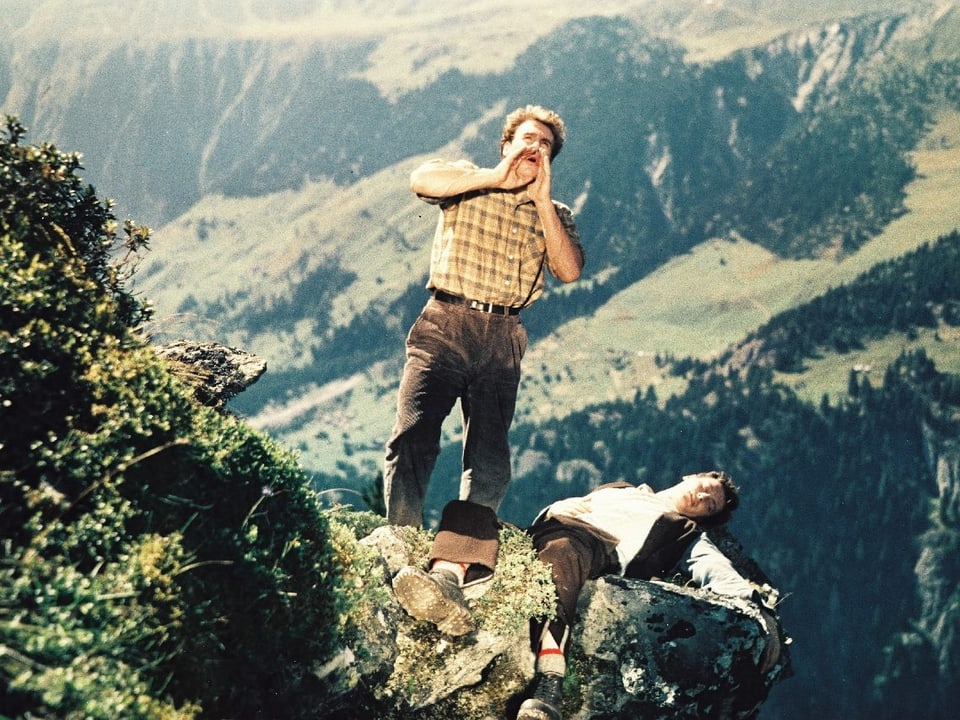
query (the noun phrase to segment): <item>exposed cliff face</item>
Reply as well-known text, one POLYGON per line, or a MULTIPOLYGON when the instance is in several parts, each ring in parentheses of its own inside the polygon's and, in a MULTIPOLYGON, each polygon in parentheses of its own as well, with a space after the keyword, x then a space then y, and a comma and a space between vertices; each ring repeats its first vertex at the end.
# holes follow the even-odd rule
MULTIPOLYGON (((762 620, 753 604, 669 583, 639 581, 610 576, 589 583, 580 597, 580 622, 575 628, 564 696, 564 718, 582 720, 617 717, 738 719, 754 717, 773 685, 791 674, 786 646, 778 664, 763 676, 756 668, 767 641, 762 620)), ((429 625, 412 620, 390 596, 361 616, 359 640, 318 673, 332 688, 334 698, 323 717, 332 718, 440 718, 513 718, 533 676, 533 660, 526 626, 519 631, 502 623, 480 623, 477 632, 462 638, 447 638, 429 625)), ((382 569, 370 581, 386 583, 399 566, 420 560, 409 556, 399 530, 385 525, 360 542, 376 551, 382 569)), ((497 592, 493 587, 474 591, 473 602, 506 603, 507 596, 485 597, 484 592, 497 592)))
POLYGON ((887 645, 883 672, 876 680, 877 696, 893 718, 900 709, 904 718, 914 714, 935 718, 944 717, 943 713, 960 694, 960 534, 960 444, 955 438, 945 437, 933 427, 926 429, 931 464, 934 468, 939 493, 930 529, 919 538, 920 551, 915 567, 920 607, 912 629, 893 637, 887 645), (911 697, 910 706, 904 706, 901 697, 911 697), (903 692, 903 683, 911 685, 909 695, 903 692), (918 698, 927 703, 927 707, 917 707, 918 698), (916 686, 918 682, 924 685, 919 693, 916 686))

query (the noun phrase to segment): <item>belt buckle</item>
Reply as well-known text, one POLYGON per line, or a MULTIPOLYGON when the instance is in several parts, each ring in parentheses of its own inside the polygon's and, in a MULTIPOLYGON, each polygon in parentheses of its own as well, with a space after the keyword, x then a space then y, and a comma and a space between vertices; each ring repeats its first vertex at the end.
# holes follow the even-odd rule
POLYGON ((476 300, 471 300, 470 307, 471 309, 481 311, 489 314, 493 312, 494 303, 486 303, 480 302, 476 300))

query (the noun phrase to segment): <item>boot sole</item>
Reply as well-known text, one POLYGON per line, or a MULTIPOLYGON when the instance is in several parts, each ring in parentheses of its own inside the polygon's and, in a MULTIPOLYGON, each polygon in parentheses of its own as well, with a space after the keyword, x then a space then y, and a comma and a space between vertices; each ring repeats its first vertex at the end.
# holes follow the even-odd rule
POLYGON ((521 706, 518 714, 516 720, 562 720, 562 716, 559 711, 546 705, 540 701, 532 699, 527 699, 521 706))
POLYGON ((416 568, 402 568, 393 581, 393 589, 398 602, 412 617, 435 624, 441 632, 454 636, 465 635, 474 629, 474 622, 469 610, 466 606, 445 595, 442 588, 424 572, 416 568))

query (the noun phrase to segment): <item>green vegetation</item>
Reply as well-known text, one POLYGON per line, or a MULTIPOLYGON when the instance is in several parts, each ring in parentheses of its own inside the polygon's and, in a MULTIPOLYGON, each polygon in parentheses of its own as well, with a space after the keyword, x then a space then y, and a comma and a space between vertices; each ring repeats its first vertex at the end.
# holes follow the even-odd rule
POLYGON ((48 145, 23 144, 24 128, 9 117, 0 148, 0 518, 0 706, 11 716, 74 718, 149 718, 309 716, 323 690, 311 684, 311 665, 332 653, 345 596, 339 590, 340 566, 329 541, 328 524, 294 457, 236 419, 199 405, 134 330, 150 310, 124 288, 135 257, 149 240, 149 230, 127 223, 121 243, 110 207, 78 179, 79 159, 48 145))
POLYGON ((954 328, 960 325, 960 303, 956 280, 960 273, 960 232, 955 231, 932 244, 925 244, 903 257, 876 265, 851 284, 838 287, 795 309, 781 313, 746 338, 745 345, 755 340, 760 344, 755 355, 771 358, 777 370, 792 372, 801 371, 807 358, 817 357, 824 350, 844 355, 855 349, 862 349, 864 342, 899 332, 911 340, 921 329, 954 328))

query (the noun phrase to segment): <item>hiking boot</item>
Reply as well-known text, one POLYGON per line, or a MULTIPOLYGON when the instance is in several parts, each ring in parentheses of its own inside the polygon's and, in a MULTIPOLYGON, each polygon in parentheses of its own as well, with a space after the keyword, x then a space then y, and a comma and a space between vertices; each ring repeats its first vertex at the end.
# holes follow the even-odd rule
POLYGON ((561 708, 563 675, 555 673, 536 673, 533 696, 522 703, 516 720, 562 720, 561 708))
POLYGON ((455 575, 445 571, 434 571, 429 573, 412 566, 405 566, 398 571, 392 582, 394 593, 400 605, 414 618, 430 622, 436 625, 440 631, 452 636, 459 636, 471 632, 475 626, 470 610, 455 575))

